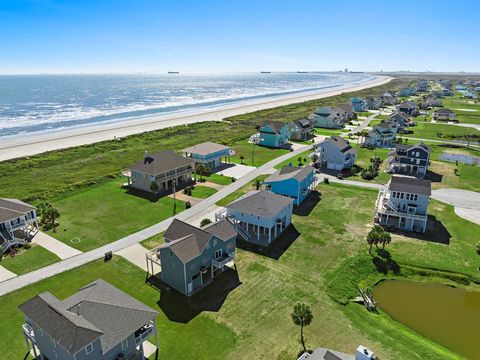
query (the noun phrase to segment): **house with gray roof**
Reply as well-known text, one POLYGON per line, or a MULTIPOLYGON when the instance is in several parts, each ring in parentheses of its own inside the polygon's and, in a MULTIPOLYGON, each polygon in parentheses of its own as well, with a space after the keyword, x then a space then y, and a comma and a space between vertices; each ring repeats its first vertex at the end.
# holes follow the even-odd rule
POLYGON ((22 326, 23 332, 28 348, 34 352, 34 356, 43 360, 49 359, 68 360, 114 360, 121 359, 144 360, 143 344, 149 337, 154 336, 158 347, 157 331, 155 319, 158 312, 118 289, 103 280, 99 279, 87 285, 70 297, 62 301, 57 298, 49 292, 41 293, 19 306, 25 317, 25 322, 22 326))
POLYGON ((372 360, 376 359, 376 358, 373 352, 364 346, 360 345, 357 349, 355 355, 348 354, 334 350, 329 349, 325 348, 318 348, 311 354, 307 352, 301 355, 297 360, 372 360))
POLYGON ((396 96, 391 94, 390 92, 386 92, 380 97, 384 105, 396 105, 398 101, 396 96))
POLYGON ((344 127, 347 120, 346 115, 344 110, 336 107, 328 107, 326 106, 317 108, 309 117, 314 121, 314 125, 315 127, 335 129, 339 129, 344 127))
POLYGON ((36 235, 38 231, 38 225, 37 212, 36 208, 26 203, 16 199, 4 198, 0 198, 0 240, 1 252, 4 253, 10 250, 14 246, 24 245, 36 235))
POLYGON ((210 170, 214 170, 220 167, 222 163, 222 159, 226 163, 230 163, 230 158, 236 153, 231 147, 211 142, 205 142, 181 150, 181 153, 187 158, 193 159, 197 163, 201 163, 206 165, 210 170))
POLYGON ((368 134, 364 141, 364 146, 375 147, 393 147, 396 141, 396 134, 398 129, 395 122, 391 121, 382 121, 382 122, 374 126, 372 130, 368 132, 368 134))
POLYGON ((299 205, 308 195, 311 191, 315 189, 315 169, 309 165, 302 167, 297 167, 289 165, 291 166, 286 166, 267 177, 263 182, 272 193, 293 198, 294 200, 294 204, 299 205))
POLYGON ((350 145, 349 141, 339 136, 331 136, 315 146, 313 154, 317 157, 317 160, 321 167, 333 170, 342 170, 350 168, 355 164, 356 158, 356 150, 350 145))
POLYGON ((195 160, 178 155, 173 150, 167 150, 151 154, 145 152, 143 159, 130 166, 129 171, 125 173, 128 179, 128 186, 135 189, 152 193, 151 186, 153 182, 158 183, 159 193, 166 193, 186 185, 192 182, 192 174, 194 170, 195 160))
POLYGON ((254 135, 258 140, 257 144, 268 147, 275 148, 284 148, 289 146, 290 135, 290 129, 288 123, 276 121, 266 121, 260 128, 258 134, 254 135))
POLYGON ((291 223, 292 214, 294 199, 264 190, 256 191, 254 190, 244 195, 224 207, 226 208, 216 214, 216 219, 226 219, 234 225, 238 235, 247 241, 264 246, 267 246, 283 232, 291 223))
POLYGON ((456 118, 456 113, 450 109, 446 108, 442 108, 442 109, 435 110, 432 114, 432 120, 435 121, 445 121, 450 122, 448 121, 455 122, 459 122, 456 118))
POLYGON ((416 116, 419 114, 419 110, 418 106, 415 102, 411 101, 405 101, 397 106, 398 111, 403 113, 407 115, 416 116))
POLYGON ((310 119, 306 118, 301 118, 303 119, 298 119, 288 123, 290 130, 290 139, 300 141, 304 141, 308 140, 313 136, 314 130, 314 121, 310 119))
POLYGON ((410 118, 406 114, 399 112, 395 112, 388 117, 388 120, 392 121, 396 124, 396 128, 399 130, 403 130, 404 128, 409 126, 410 122, 410 118))
POLYGON ((398 175, 393 175, 384 189, 380 190, 375 205, 375 215, 374 222, 386 227, 425 233, 428 217, 427 213, 430 200, 431 190, 431 185, 430 181, 410 176, 398 175))
POLYGON ((174 219, 164 234, 165 243, 147 253, 146 258, 149 271, 154 275, 154 264, 160 265, 161 269, 160 277, 165 284, 185 295, 189 296, 209 284, 230 265, 235 263, 236 237, 237 233, 234 226, 226 218, 201 228, 196 227, 180 220, 174 219))
POLYGON ((431 149, 429 146, 422 142, 415 144, 396 144, 394 149, 388 153, 389 157, 386 171, 390 173, 401 174, 423 177, 426 175, 428 168, 431 149))

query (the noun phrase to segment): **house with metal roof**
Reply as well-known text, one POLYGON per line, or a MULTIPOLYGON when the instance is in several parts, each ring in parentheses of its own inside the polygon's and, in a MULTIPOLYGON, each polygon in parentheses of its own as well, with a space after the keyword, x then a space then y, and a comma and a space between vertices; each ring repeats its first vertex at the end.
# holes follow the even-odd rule
POLYGON ((407 144, 396 144, 394 149, 388 153, 389 157, 386 171, 390 173, 401 174, 423 177, 426 175, 428 168, 431 149, 429 146, 422 142, 413 145, 407 144))
POLYGON ((253 136, 257 138, 256 144, 264 146, 274 148, 284 148, 289 146, 290 135, 290 129, 288 123, 276 121, 268 121, 263 124, 260 128, 258 133, 253 136))
POLYGON ((226 219, 234 225, 238 235, 247 241, 258 244, 263 246, 267 246, 283 232, 291 223, 292 214, 294 199, 284 196, 275 194, 269 191, 264 190, 256 191, 254 190, 242 196, 224 207, 226 208, 216 214, 216 220, 222 219, 226 219))
POLYGON ((314 121, 310 119, 306 118, 301 118, 303 119, 298 119, 288 123, 290 131, 290 139, 300 141, 304 141, 308 140, 313 136, 314 130, 314 121))
POLYGON ((12 246, 24 245, 36 235, 38 231, 38 225, 37 212, 36 208, 26 203, 16 199, 0 198, 0 240, 1 252, 4 253, 11 249, 12 246))
POLYGON ((294 200, 294 204, 299 205, 308 195, 311 191, 315 189, 315 170, 310 164, 303 167, 286 166, 267 177, 263 182, 272 193, 293 198, 294 200))
POLYGON ((129 171, 123 174, 128 177, 128 186, 132 188, 152 193, 151 186, 153 182, 157 183, 159 188, 159 193, 165 193, 186 185, 192 182, 192 174, 194 170, 194 166, 195 162, 192 158, 188 158, 178 155, 173 150, 167 150, 151 154, 145 152, 143 159, 130 166, 129 171))
POLYGON ((314 125, 315 127, 335 129, 339 129, 344 127, 347 120, 344 110, 334 107, 326 107, 318 107, 309 117, 314 121, 314 125))
POLYGON ((391 121, 382 121, 382 122, 374 126, 372 130, 368 132, 368 134, 364 142, 364 146, 377 147, 393 147, 396 141, 396 134, 398 130, 395 123, 391 121))
POLYGON ((450 109, 446 108, 442 108, 442 109, 435 110, 432 114, 432 120, 435 121, 445 121, 450 122, 448 121, 457 122, 459 121, 456 118, 456 113, 450 109))
POLYGON ((350 168, 355 164, 356 158, 356 150, 350 145, 349 141, 339 136, 331 136, 320 143, 316 145, 315 149, 313 154, 317 156, 317 160, 321 167, 333 170, 342 170, 350 168))
POLYGON ((430 181, 414 177, 394 174, 384 189, 380 190, 375 205, 375 215, 374 222, 383 226, 418 232, 425 232, 427 224, 428 217, 427 213, 430 200, 431 190, 431 185, 430 181))
POLYGON ((222 159, 226 163, 230 163, 230 158, 236 153, 231 147, 211 142, 205 142, 181 150, 181 153, 187 158, 193 159, 196 163, 200 163, 204 164, 208 166, 210 170, 213 170, 220 167, 222 163, 222 159))
POLYGON ((234 226, 226 218, 201 228, 188 224, 175 218, 164 234, 165 243, 147 253, 146 258, 149 273, 154 274, 154 264, 160 265, 161 269, 160 277, 165 284, 185 295, 189 296, 212 282, 214 278, 223 272, 227 266, 235 263, 236 238, 237 234, 234 226))
POLYGON ((49 292, 41 293, 19 306, 25 317, 25 322, 22 326, 24 336, 29 350, 33 351, 35 358, 43 359, 74 360, 106 360, 127 359, 144 360, 143 342, 153 335, 158 349, 157 331, 155 319, 158 312, 118 289, 103 280, 99 279, 87 285, 70 297, 62 301, 57 298, 49 292))

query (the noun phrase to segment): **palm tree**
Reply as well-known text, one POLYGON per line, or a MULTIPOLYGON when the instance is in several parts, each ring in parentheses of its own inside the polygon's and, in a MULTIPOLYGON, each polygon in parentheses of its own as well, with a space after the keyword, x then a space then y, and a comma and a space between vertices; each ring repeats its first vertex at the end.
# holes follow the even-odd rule
POLYGON ((302 166, 302 159, 303 161, 302 157, 298 157, 297 161, 298 159, 298 165, 301 166, 302 166))
POLYGON ((255 179, 253 185, 252 183, 252 187, 256 189, 256 190, 260 190, 260 188, 262 184, 261 180, 257 179, 255 179))
POLYGON ((303 330, 304 327, 310 325, 313 318, 313 315, 309 306, 303 303, 297 303, 294 307, 293 313, 291 315, 293 322, 301 327, 301 340, 303 348, 306 353, 307 350, 305 344, 303 330))
POLYGON ((203 178, 203 175, 207 175, 207 174, 210 170, 209 166, 205 164, 201 163, 196 163, 195 168, 195 173, 200 175, 200 179, 202 182, 203 178))
POLYGON ((242 155, 241 154, 240 159, 241 164, 243 164, 245 157, 242 155))
POLYGON ((381 234, 381 237, 380 242, 382 245, 382 249, 384 252, 386 245, 391 243, 391 236, 389 232, 385 231, 384 230, 381 234))
POLYGON ((374 225, 374 226, 370 231, 367 236, 367 242, 370 246, 369 251, 369 253, 371 253, 371 249, 374 244, 377 248, 380 241, 381 243, 382 233, 384 231, 382 227, 378 225, 374 225))

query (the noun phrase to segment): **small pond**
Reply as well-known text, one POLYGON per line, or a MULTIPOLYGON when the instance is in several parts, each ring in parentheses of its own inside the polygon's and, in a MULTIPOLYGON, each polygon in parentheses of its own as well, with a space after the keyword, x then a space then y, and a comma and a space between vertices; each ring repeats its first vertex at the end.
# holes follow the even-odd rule
POLYGON ((480 323, 480 292, 469 291, 440 284, 421 283, 399 280, 388 280, 380 283, 373 289, 373 295, 378 304, 378 307, 394 319, 404 324, 421 335, 434 341, 439 344, 468 359, 478 359, 479 353, 480 323))
POLYGON ((457 161, 464 164, 480 166, 480 157, 470 155, 460 154, 456 154, 447 152, 443 152, 440 157, 443 160, 454 163, 457 161))

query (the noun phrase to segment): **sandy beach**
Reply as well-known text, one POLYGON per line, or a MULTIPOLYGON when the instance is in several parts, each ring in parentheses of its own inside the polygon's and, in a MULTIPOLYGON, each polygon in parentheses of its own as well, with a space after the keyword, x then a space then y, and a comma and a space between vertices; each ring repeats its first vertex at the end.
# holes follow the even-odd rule
POLYGON ((356 91, 388 83, 392 78, 384 76, 380 76, 371 81, 353 85, 347 85, 331 89, 278 96, 265 99, 258 99, 213 107, 156 116, 106 123, 55 131, 18 136, 0 139, 0 161, 37 154, 48 151, 98 142, 140 133, 179 125, 205 121, 220 121, 227 117, 284 105, 333 96, 346 92, 356 91))

